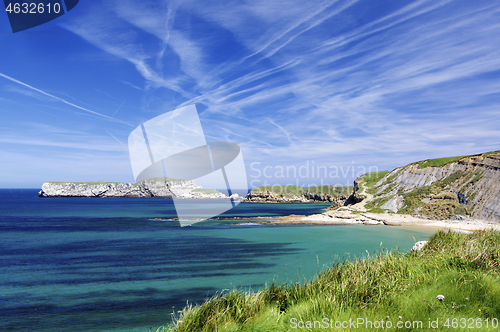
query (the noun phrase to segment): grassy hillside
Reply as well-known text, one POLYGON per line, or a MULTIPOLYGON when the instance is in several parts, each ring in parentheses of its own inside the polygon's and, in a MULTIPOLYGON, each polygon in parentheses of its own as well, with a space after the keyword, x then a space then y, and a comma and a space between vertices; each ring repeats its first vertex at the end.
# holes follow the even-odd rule
POLYGON ((372 212, 394 212, 409 214, 437 219, 446 219, 458 215, 490 220, 498 220, 499 210, 498 202, 500 177, 499 150, 471 156, 451 157, 425 160, 401 167, 389 172, 367 173, 355 180, 355 185, 358 193, 365 193, 373 195, 365 205, 372 212))
POLYGON ((467 156, 463 156, 449 157, 432 159, 416 162, 417 165, 418 163, 418 168, 433 167, 438 167, 446 165, 453 162, 456 162, 464 158, 468 157, 477 156, 481 156, 485 157, 489 155, 494 154, 500 153, 500 150, 496 151, 487 152, 482 154, 480 154, 467 156))
POLYGON ((386 171, 380 171, 378 172, 373 172, 364 174, 358 178, 355 182, 358 187, 360 192, 364 192, 371 193, 375 190, 374 185, 379 181, 386 175, 390 172, 386 171))
POLYGON ((305 192, 321 194, 322 193, 327 194, 333 196, 343 195, 348 196, 352 193, 354 187, 350 186, 343 187, 328 185, 309 187, 303 187, 292 185, 285 186, 261 186, 253 188, 251 192, 264 192, 268 191, 274 193, 276 197, 282 195, 285 197, 302 196, 305 192))
POLYGON ((471 327, 483 331, 498 331, 500 315, 500 233, 495 231, 484 231, 467 234, 438 231, 422 251, 414 253, 385 252, 373 258, 343 262, 333 266, 305 285, 271 285, 257 293, 243 293, 235 291, 214 298, 199 306, 185 308, 177 319, 175 326, 156 330, 165 332, 182 331, 293 331, 310 325, 307 331, 341 330, 374 331, 377 324, 392 325, 392 331, 402 326, 401 330, 412 331, 429 330, 429 323, 438 324, 437 331, 469 331, 471 327), (351 320, 356 323, 355 328, 349 323, 344 323, 344 328, 336 329, 334 325, 351 320), (435 298, 439 295, 445 296, 442 302, 435 298))

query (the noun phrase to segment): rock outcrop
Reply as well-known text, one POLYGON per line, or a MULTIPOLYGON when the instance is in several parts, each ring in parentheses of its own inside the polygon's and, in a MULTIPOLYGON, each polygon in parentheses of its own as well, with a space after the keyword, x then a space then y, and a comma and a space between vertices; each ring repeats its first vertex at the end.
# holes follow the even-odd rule
POLYGON ((424 247, 428 242, 429 241, 419 241, 414 244, 415 245, 411 248, 410 252, 416 252, 422 250, 424 247))
POLYGON ((320 202, 331 203, 334 205, 343 205, 348 198, 344 195, 333 195, 322 193, 317 193, 305 192, 300 196, 296 195, 292 195, 288 196, 277 194, 273 192, 269 191, 259 192, 251 191, 247 196, 245 200, 247 202, 263 202, 270 203, 268 202, 283 203, 290 203, 294 202, 307 203, 320 202))
POLYGON ((500 221, 500 151, 463 157, 428 160, 397 168, 381 177, 377 182, 371 185, 366 185, 365 175, 355 180, 355 193, 360 190, 359 187, 364 185, 363 190, 374 195, 371 206, 394 212, 411 214, 416 216, 440 219, 448 219, 458 215, 465 215, 477 219, 493 221, 500 221))
POLYGON ((401 209, 404 205, 404 200, 402 196, 398 195, 395 195, 382 205, 381 206, 382 209, 384 209, 397 213, 399 209, 401 209))
POLYGON ((192 181, 177 180, 168 178, 158 178, 145 180, 138 183, 100 182, 48 182, 43 184, 38 197, 140 197, 191 198, 198 198, 202 199, 211 198, 228 198, 225 195, 217 191, 209 189, 204 189, 196 184, 192 181))

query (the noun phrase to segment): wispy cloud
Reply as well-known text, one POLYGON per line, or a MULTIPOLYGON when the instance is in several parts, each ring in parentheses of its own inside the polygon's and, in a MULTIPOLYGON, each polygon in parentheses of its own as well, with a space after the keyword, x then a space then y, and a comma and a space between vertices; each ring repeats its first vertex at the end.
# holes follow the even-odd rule
POLYGON ((42 95, 61 102, 65 104, 85 112, 108 120, 117 121, 124 123, 123 121, 116 120, 109 116, 99 113, 77 105, 66 100, 53 95, 32 86, 26 83, 20 81, 4 74, 0 72, 0 77, 1 77, 25 87, 42 95))
POLYGON ((76 34, 88 42, 104 51, 127 61, 134 65, 137 70, 146 81, 156 87, 163 87, 177 92, 189 98, 190 94, 183 90, 178 84, 178 79, 167 79, 163 77, 150 66, 148 62, 152 55, 148 54, 144 51, 136 33, 128 28, 118 19, 97 10, 92 12, 93 13, 70 24, 63 24, 64 28, 76 34))
POLYGON ((368 163, 379 162, 383 153, 394 166, 409 156, 469 153, 494 145, 483 140, 488 135, 498 135, 500 120, 493 112, 500 86, 490 76, 500 69, 500 47, 493 37, 500 33, 497 17, 500 7, 494 0, 469 4, 456 0, 419 0, 407 2, 382 2, 375 7, 374 2, 359 0, 334 0, 317 3, 290 0, 285 2, 260 1, 244 2, 237 1, 230 6, 219 1, 139 2, 113 1, 113 15, 89 15, 65 27, 98 48, 132 64, 145 82, 145 99, 159 100, 157 113, 179 106, 195 103, 203 105, 202 120, 209 124, 206 134, 216 139, 234 141, 245 147, 254 160, 283 159, 293 163, 297 158, 324 159, 326 155, 339 163, 359 155, 368 163), (177 93, 169 101, 162 100, 165 90, 177 93), (234 49, 238 56, 226 53, 234 49), (224 36, 223 42, 215 37, 224 36))
MULTIPOLYGON (((117 144, 108 137, 77 130, 46 124, 31 122, 21 122, 15 124, 15 127, 6 127, 2 128, 2 136, 0 136, 0 143, 6 143, 12 148, 20 145, 28 146, 59 147, 75 151, 76 150, 105 151, 112 152, 127 151, 127 147, 119 140, 117 141, 122 144, 117 144), (23 128, 23 132, 19 132, 19 128, 23 128)), ((117 138, 110 134, 113 138, 117 138)))
POLYGON ((319 25, 328 19, 342 12, 359 1, 360 0, 353 0, 341 2, 335 0, 333 1, 326 1, 320 4, 318 9, 315 10, 311 13, 307 13, 304 18, 302 18, 295 22, 282 33, 268 42, 255 52, 244 59, 250 58, 267 50, 264 56, 265 59, 271 56, 287 45, 300 35, 319 25), (326 9, 335 5, 336 5, 333 10, 326 12, 326 9))
POLYGON ((137 86, 130 82, 120 80, 120 82, 133 88, 140 91, 144 91, 144 89, 137 86))

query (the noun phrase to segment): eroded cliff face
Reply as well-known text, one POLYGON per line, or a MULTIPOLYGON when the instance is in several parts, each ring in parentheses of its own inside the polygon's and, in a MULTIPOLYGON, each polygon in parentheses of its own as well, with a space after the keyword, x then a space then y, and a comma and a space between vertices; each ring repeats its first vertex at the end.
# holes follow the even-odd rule
POLYGON ((321 193, 317 193, 305 192, 300 196, 294 195, 289 197, 282 195, 269 191, 263 191, 265 192, 257 191, 258 192, 251 191, 247 196, 245 200, 247 202, 263 202, 270 203, 268 202, 283 203, 311 203, 315 202, 320 203, 320 202, 329 203, 340 206, 344 205, 345 201, 347 200, 347 196, 343 195, 337 195, 321 193))
POLYGON ((366 188, 368 192, 374 195, 373 205, 382 209, 402 213, 408 213, 422 216, 448 218, 457 215, 466 215, 474 218, 495 221, 500 221, 500 152, 494 152, 464 157, 456 161, 433 167, 425 167, 427 161, 411 164, 407 166, 395 169, 387 174, 370 188, 366 188))
POLYGON ((142 181, 138 183, 97 182, 78 183, 72 182, 48 182, 43 184, 38 196, 43 197, 163 197, 170 198, 174 197, 179 198, 225 198, 226 196, 219 192, 205 190, 191 181, 176 180, 167 178, 156 178, 142 181))

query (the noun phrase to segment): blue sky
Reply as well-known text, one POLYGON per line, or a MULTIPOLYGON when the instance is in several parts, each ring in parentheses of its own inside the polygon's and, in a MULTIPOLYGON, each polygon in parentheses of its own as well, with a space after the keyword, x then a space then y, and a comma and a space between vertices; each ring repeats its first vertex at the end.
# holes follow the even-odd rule
POLYGON ((447 0, 391 1, 354 0, 342 1, 182 1, 82 0, 71 12, 43 25, 13 35, 6 14, 0 14, 0 187, 39 187, 46 181, 133 181, 126 140, 131 131, 143 122, 178 107, 196 104, 208 141, 227 141, 239 144, 243 153, 251 186, 266 184, 350 184, 359 173, 369 169, 389 169, 427 158, 471 154, 500 149, 500 4, 496 1, 457 1, 447 0))

